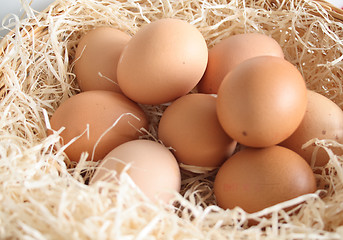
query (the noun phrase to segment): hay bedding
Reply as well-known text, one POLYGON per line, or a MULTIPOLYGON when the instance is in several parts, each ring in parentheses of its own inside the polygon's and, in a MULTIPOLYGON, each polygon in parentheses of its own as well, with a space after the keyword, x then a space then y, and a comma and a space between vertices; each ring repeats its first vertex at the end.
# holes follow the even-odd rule
MULTIPOLYGON (((209 47, 222 39, 235 33, 258 32, 270 35, 280 43, 287 59, 298 67, 306 80, 308 87, 327 96, 343 108, 343 96, 341 80, 343 76, 343 23, 337 19, 333 19, 322 5, 315 1, 294 0, 286 1, 212 1, 208 0, 198 1, 132 1, 58 0, 44 12, 34 15, 31 8, 26 7, 29 18, 16 21, 13 32, 5 37, 1 44, 0 65, 0 239, 7 239, 302 239, 343 239, 343 157, 333 155, 328 146, 333 145, 342 146, 335 142, 314 139, 311 143, 325 148, 331 154, 331 160, 325 168, 316 169, 319 189, 315 194, 306 195, 253 214, 248 214, 238 208, 225 211, 216 206, 212 191, 212 185, 216 170, 183 168, 182 192, 175 195, 175 205, 152 204, 140 193, 125 173, 119 177, 117 183, 102 183, 92 186, 85 184, 96 164, 84 161, 85 155, 77 165, 68 162, 62 148, 52 149, 59 141, 58 132, 50 136, 45 135, 49 124, 48 119, 61 102, 79 92, 72 70, 76 45, 81 35, 97 26, 112 25, 132 35, 143 25, 160 18, 169 17, 184 19, 195 25, 203 34, 209 47), (281 208, 299 203, 295 209, 286 212, 281 208), (247 219, 253 219, 258 223, 249 228, 247 219), (268 219, 261 217, 267 213, 272 215, 268 219)), ((156 138, 156 126, 165 106, 143 106, 152 121, 145 138, 156 138)))

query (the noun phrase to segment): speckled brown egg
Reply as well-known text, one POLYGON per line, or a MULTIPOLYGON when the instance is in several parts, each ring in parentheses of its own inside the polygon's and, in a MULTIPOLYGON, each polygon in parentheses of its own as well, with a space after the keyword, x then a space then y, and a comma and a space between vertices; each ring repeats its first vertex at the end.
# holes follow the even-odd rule
MULTIPOLYGON (((302 148, 303 144, 314 138, 335 140, 340 143, 343 143, 343 112, 339 106, 326 97, 309 89, 308 94, 308 103, 305 115, 300 125, 292 135, 280 144, 283 146, 293 150, 303 157, 307 162, 313 166, 324 166, 329 160, 329 156, 325 150, 321 148, 316 153, 313 164, 311 164, 312 160, 312 155, 316 146, 311 145, 303 149, 302 148)), ((331 147, 335 154, 343 154, 343 149, 331 147)))
POLYGON ((75 61, 74 72, 76 75, 76 79, 82 91, 97 90, 106 90, 118 92, 122 92, 121 91, 117 82, 117 65, 122 51, 131 37, 131 36, 119 30, 112 27, 98 27, 88 32, 83 36, 78 44, 75 56, 75 61))
POLYGON ((316 192, 316 180, 311 168, 301 156, 294 152, 286 148, 279 146, 273 146, 266 148, 246 148, 236 153, 221 166, 216 176, 214 183, 214 192, 218 205, 225 209, 232 209, 238 206, 249 213, 253 213, 274 205, 300 196, 306 194, 316 192))
POLYGON ((173 198, 175 192, 179 192, 181 185, 181 176, 178 164, 174 156, 167 148, 156 142, 148 140, 133 140, 120 145, 111 151, 100 163, 90 183, 93 184, 99 181, 114 181, 114 172, 120 174, 128 163, 130 166, 127 172, 134 182, 147 197, 154 201, 159 201, 161 200, 167 203, 173 198))
POLYGON ((52 129, 56 131, 62 128, 66 128, 60 134, 65 145, 75 138, 79 138, 64 150, 71 161, 78 162, 83 151, 89 153, 88 160, 92 160, 97 161, 101 159, 109 152, 118 145, 131 140, 136 139, 141 135, 139 131, 140 128, 147 128, 148 122, 144 112, 138 105, 119 93, 108 91, 99 90, 95 91, 87 91, 73 96, 61 104, 55 111, 50 120, 52 129))
POLYGON ((226 158, 232 154, 236 146, 236 142, 226 134, 219 123, 216 112, 216 97, 206 94, 190 94, 181 97, 175 101, 165 110, 159 123, 158 134, 159 139, 167 146, 173 148, 173 152, 179 162, 190 165, 205 167, 218 167, 226 158))
POLYGON ((125 95, 136 102, 144 104, 162 104, 173 100, 188 93, 195 87, 202 77, 207 65, 208 56, 207 45, 200 31, 193 25, 183 20, 166 18, 158 20, 143 26, 131 39, 123 51, 118 65, 117 74, 119 86, 125 95))
POLYGON ((208 61, 208 65, 204 75, 198 85, 199 92, 208 93, 217 93, 220 85, 226 75, 240 63, 250 58, 264 55, 284 58, 283 50, 282 49, 278 42, 271 37, 267 35, 259 33, 246 33, 244 34, 239 34, 230 36, 227 38, 220 41, 209 50, 208 61))
POLYGON ((254 147, 265 147, 280 143, 292 134, 299 125, 306 111, 307 99, 307 91, 304 79, 296 67, 289 62, 279 57, 267 56, 261 56, 246 60, 240 64, 224 78, 218 92, 217 109, 218 119, 226 133, 238 142, 244 145, 254 147))

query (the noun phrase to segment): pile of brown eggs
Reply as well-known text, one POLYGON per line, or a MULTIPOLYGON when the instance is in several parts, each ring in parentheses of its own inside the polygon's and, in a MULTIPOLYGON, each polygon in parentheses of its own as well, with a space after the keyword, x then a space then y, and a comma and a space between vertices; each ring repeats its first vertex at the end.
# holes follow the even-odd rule
POLYGON ((72 142, 65 150, 69 160, 78 162, 82 153, 87 151, 89 161, 101 161, 89 184, 99 181, 113 181, 115 172, 120 173, 129 164, 128 173, 141 190, 152 200, 170 201, 173 191, 179 191, 181 183, 179 163, 202 167, 219 168, 214 184, 214 193, 219 206, 226 209, 238 206, 248 212, 254 212, 295 197, 316 191, 316 181, 311 166, 324 166, 329 158, 324 150, 318 151, 316 159, 312 160, 313 145, 302 150, 302 145, 313 138, 332 139, 342 143, 343 135, 343 112, 335 103, 323 96, 307 89, 304 79, 296 67, 285 59, 280 45, 271 37, 257 33, 233 35, 223 40, 208 50, 205 40, 199 30, 185 21, 174 19, 162 19, 145 25, 132 37, 116 29, 108 27, 95 28, 83 36, 78 45, 74 70, 81 92, 62 103, 50 119, 52 130, 64 129, 60 134, 65 144, 72 142), (161 117, 158 127, 158 137, 164 145, 155 141, 140 139, 142 128, 148 129, 149 119, 142 109, 142 105, 161 105, 167 102, 168 106, 161 117), (235 151, 238 142, 243 147, 235 151))

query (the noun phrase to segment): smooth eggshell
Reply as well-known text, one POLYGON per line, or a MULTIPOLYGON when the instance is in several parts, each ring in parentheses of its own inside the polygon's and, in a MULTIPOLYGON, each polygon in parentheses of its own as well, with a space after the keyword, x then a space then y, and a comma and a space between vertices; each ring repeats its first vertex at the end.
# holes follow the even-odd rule
POLYGON ((100 160, 115 147, 127 141, 135 139, 140 136, 139 129, 148 127, 148 121, 143 111, 138 105, 119 93, 108 91, 96 90, 98 91, 87 91, 73 96, 61 104, 55 111, 50 120, 51 128, 57 131, 62 127, 66 127, 60 134, 65 145, 74 138, 80 136, 87 128, 87 123, 89 126, 89 132, 85 133, 78 139, 65 149, 65 152, 71 161, 78 162, 82 152, 88 152, 89 156, 87 160, 91 160, 93 149, 95 145, 101 137, 101 139, 97 145, 94 154, 94 161, 100 160), (121 116, 121 118, 115 126, 111 127, 121 116), (135 116, 127 115, 122 115, 129 113, 135 116))
POLYGON ((197 84, 200 80, 206 68, 208 57, 207 46, 203 36, 196 27, 185 21, 177 19, 161 19, 144 26, 135 34, 124 49, 118 64, 117 74, 119 86, 125 95, 136 102, 144 104, 162 104, 173 100, 190 92, 197 84))
POLYGON ((220 41, 209 50, 208 61, 208 65, 204 75, 198 85, 199 92, 208 93, 217 93, 220 85, 226 75, 240 63, 250 58, 267 55, 284 58, 283 50, 282 49, 278 42, 271 37, 264 34, 256 33, 246 33, 244 34, 239 34, 230 36, 227 38, 220 41))
POLYGON ((219 121, 228 135, 238 142, 244 145, 254 147, 265 147, 280 143, 288 137, 294 132, 301 122, 306 110, 307 100, 307 91, 304 79, 296 67, 289 62, 279 57, 265 56, 261 56, 246 60, 240 64, 231 72, 225 77, 218 91, 217 112, 219 121))
POLYGON ((106 90, 118 92, 122 92, 121 91, 117 82, 117 65, 121 54, 128 41, 131 39, 131 36, 117 29, 110 27, 99 27, 87 32, 81 39, 76 49, 74 72, 76 75, 76 79, 82 91, 99 90, 106 90))
MULTIPOLYGON (((306 113, 300 125, 292 135, 280 144, 280 145, 291 149, 301 155, 310 165, 312 160, 312 156, 315 146, 311 145, 303 149, 302 148, 303 144, 314 138, 323 139, 329 139, 334 140, 340 143, 343 143, 343 111, 333 101, 322 95, 310 90, 308 92, 308 101, 306 113)), ((329 156, 324 149, 319 148, 313 166, 324 166, 329 160, 329 156)), ((335 154, 343 154, 343 149, 331 147, 335 154)))
POLYGON ((116 171, 119 175, 127 164, 131 164, 127 172, 143 193, 145 193, 151 200, 161 200, 167 203, 173 196, 173 192, 179 192, 181 185, 181 176, 178 164, 174 156, 167 148, 156 142, 148 140, 134 140, 125 143, 115 148, 102 160, 89 184, 93 184, 98 181, 114 181, 112 171, 116 171))
POLYGON ((316 192, 316 182, 315 177, 310 167, 303 158, 296 153, 286 148, 279 146, 273 146, 266 148, 246 148, 235 154, 222 165, 217 174, 214 183, 214 192, 218 205, 225 209, 232 209, 238 206, 249 213, 253 213, 274 205, 297 197, 306 194, 316 192))
POLYGON ((232 140, 224 131, 219 123, 216 112, 216 97, 205 94, 189 94, 181 97, 175 101, 167 108, 163 114, 159 124, 158 133, 159 138, 165 145, 174 149, 174 153, 178 161, 185 164, 190 165, 206 167, 216 167, 223 163, 233 152, 236 146, 236 141, 232 140))

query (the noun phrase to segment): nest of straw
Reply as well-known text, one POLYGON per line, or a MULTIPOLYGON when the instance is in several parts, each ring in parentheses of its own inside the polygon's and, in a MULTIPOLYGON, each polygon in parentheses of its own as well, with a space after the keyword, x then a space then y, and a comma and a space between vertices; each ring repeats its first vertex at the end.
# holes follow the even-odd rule
MULTIPOLYGON (((149 202, 137 188, 126 174, 122 174, 115 183, 105 183, 87 186, 87 175, 97 165, 82 160, 76 165, 69 164, 62 148, 57 151, 54 147, 59 141, 58 132, 47 137, 46 130, 49 126, 49 117, 62 102, 79 91, 73 72, 73 65, 75 50, 81 35, 98 26, 112 26, 132 35, 143 25, 160 18, 168 17, 186 20, 197 27, 206 39, 209 48, 222 39, 237 33, 258 32, 271 36, 281 44, 286 59, 298 67, 306 81, 307 87, 328 97, 343 108, 343 93, 341 80, 343 76, 343 22, 339 19, 342 15, 321 1, 293 0, 289 1, 245 0, 222 1, 218 0, 149 1, 81 0, 58 0, 42 13, 35 13, 27 6, 28 19, 16 20, 14 28, 1 42, 0 53, 0 239, 253 239, 343 239, 343 156, 335 156, 329 146, 343 147, 335 141, 312 139, 318 148, 323 148, 330 154, 330 162, 324 167, 317 169, 318 191, 271 207, 250 215, 239 208, 224 210, 217 206, 211 189, 216 170, 202 169, 192 169, 182 166, 182 191, 175 195, 173 206, 149 202), (283 210, 290 205, 297 205, 291 211, 283 210), (257 223, 250 227, 248 219, 252 219, 257 223)), ((146 137, 156 138, 156 126, 165 106, 143 106, 151 121, 146 137)))

